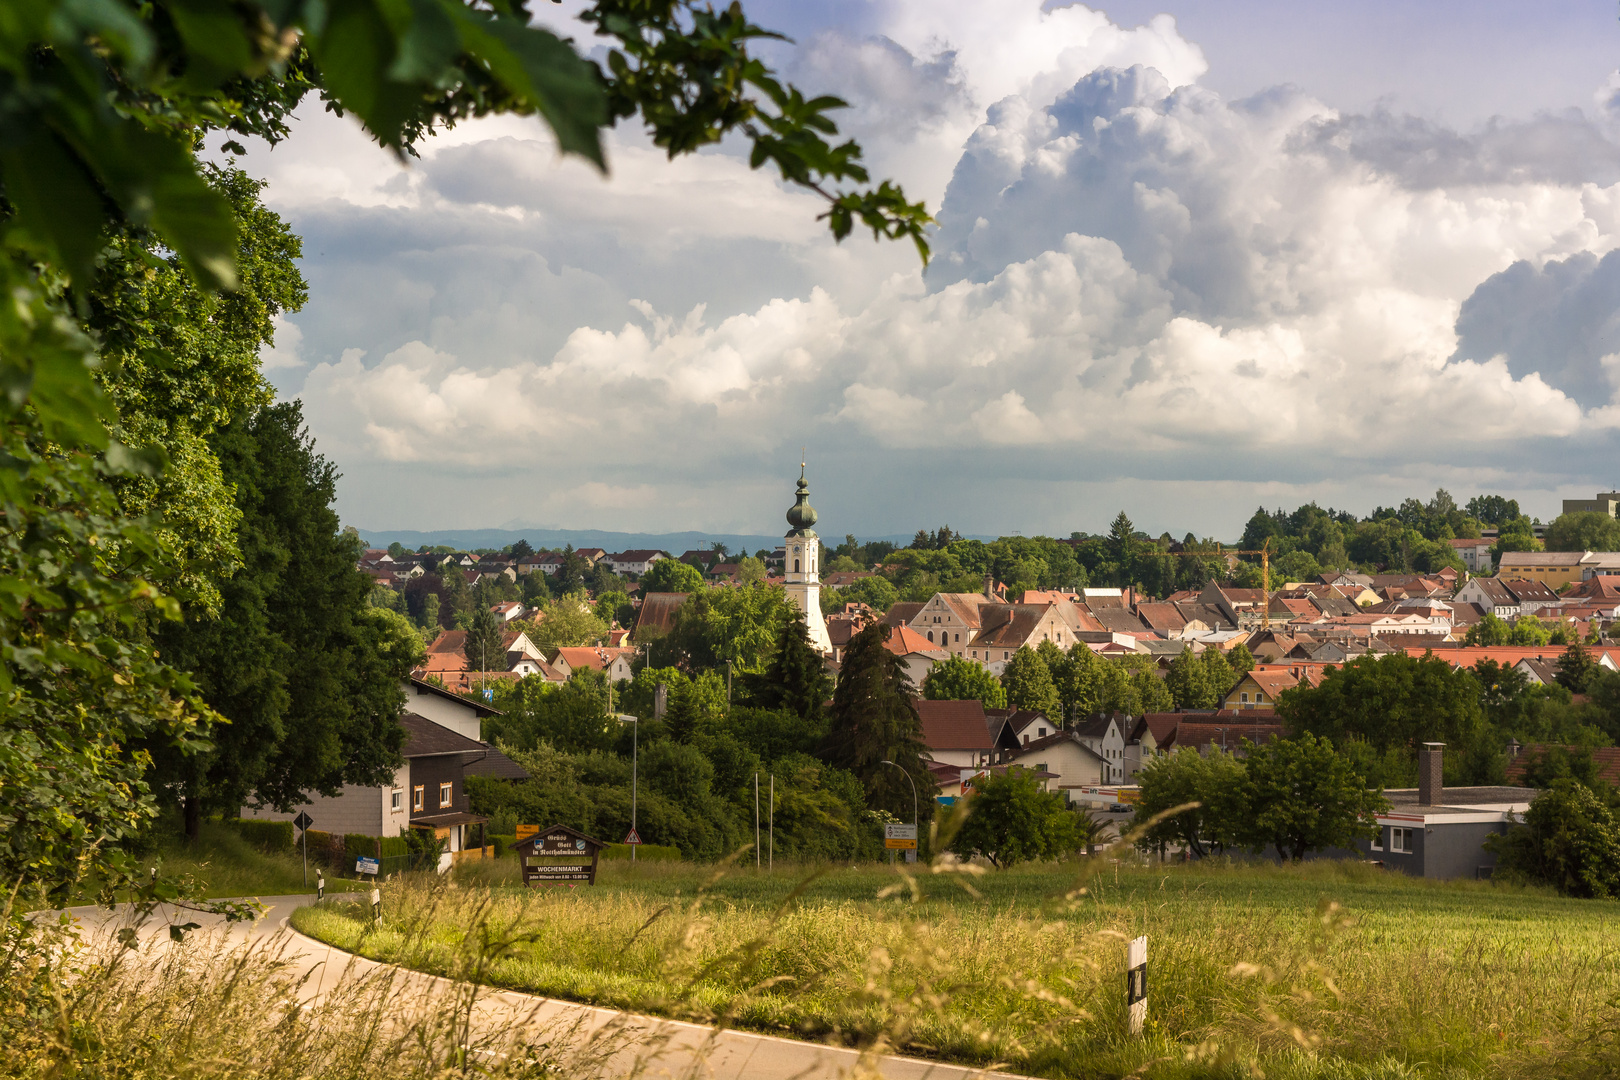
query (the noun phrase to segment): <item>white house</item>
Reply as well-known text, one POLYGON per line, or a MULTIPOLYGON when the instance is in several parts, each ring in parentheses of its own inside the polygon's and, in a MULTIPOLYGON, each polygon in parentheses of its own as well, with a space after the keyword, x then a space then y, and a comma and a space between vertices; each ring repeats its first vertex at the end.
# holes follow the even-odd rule
MULTIPOLYGON (((1077 789, 1118 782, 1107 778, 1123 776, 1123 757, 1119 760, 1117 768, 1075 732, 1061 730, 1019 748, 1009 756, 1014 763, 1055 774, 1050 786, 1064 794, 1071 802, 1077 789)), ((1123 742, 1119 750, 1123 753, 1123 742)))
POLYGON ((1125 756, 1126 741, 1121 718, 1113 716, 1097 716, 1080 726, 1073 734, 1077 742, 1091 751, 1103 762, 1104 770, 1102 779, 1096 783, 1109 784, 1123 782, 1127 772, 1127 764, 1125 756))
POLYGON ((502 622, 509 622, 513 620, 522 618, 526 613, 527 609, 521 603, 514 601, 493 604, 491 609, 502 622))
POLYGON ((654 550, 633 550, 606 556, 605 561, 614 572, 620 574, 633 574, 639 577, 648 572, 654 563, 668 557, 663 552, 654 550))

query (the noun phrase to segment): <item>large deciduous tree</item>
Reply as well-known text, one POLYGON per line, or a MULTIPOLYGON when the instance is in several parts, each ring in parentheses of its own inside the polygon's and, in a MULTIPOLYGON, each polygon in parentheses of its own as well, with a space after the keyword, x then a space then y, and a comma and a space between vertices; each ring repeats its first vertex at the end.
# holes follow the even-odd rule
POLYGON ((1007 696, 1005 687, 981 664, 964 657, 954 655, 935 664, 924 678, 922 688, 924 698, 931 700, 979 700, 985 707, 1006 708, 1007 696))
POLYGON ((1297 860, 1314 851, 1337 848, 1350 849, 1355 839, 1373 839, 1377 836, 1376 814, 1390 807, 1380 792, 1371 791, 1349 761, 1335 751, 1331 743, 1307 733, 1295 739, 1280 739, 1258 747, 1245 745, 1244 782, 1215 795, 1217 827, 1256 853, 1273 847, 1279 858, 1297 860))
POLYGON ((1320 686, 1301 685, 1281 693, 1277 711, 1292 734, 1308 733, 1339 743, 1358 737, 1381 751, 1391 746, 1414 747, 1423 741, 1439 741, 1458 746, 1470 745, 1479 737, 1482 719, 1479 686, 1471 671, 1428 653, 1420 658, 1398 653, 1381 656, 1369 655, 1353 659, 1340 668, 1327 670, 1320 686))
POLYGON ((1082 843, 1076 812, 1067 809, 1061 795, 1042 791, 1032 772, 1014 766, 1002 774, 976 778, 966 802, 966 819, 951 840, 951 851, 964 858, 981 855, 1002 870, 1025 861, 1046 861, 1076 852, 1082 843))
POLYGON ((206 699, 229 722, 212 731, 213 749, 203 754, 177 754, 161 743, 150 744, 160 782, 173 785, 184 801, 187 833, 194 836, 202 814, 258 800, 284 810, 299 804, 307 791, 336 794, 344 784, 386 783, 399 763, 403 732, 395 722, 405 702, 399 686, 417 655, 369 605, 370 580, 354 568, 360 552, 352 535, 341 532, 333 504, 337 474, 302 428, 301 405, 297 401, 265 407, 222 432, 215 444, 240 515, 241 569, 221 583, 217 614, 194 609, 183 624, 162 626, 154 638, 164 658, 193 674, 206 699))
POLYGON ((1595 511, 1578 511, 1562 514, 1549 523, 1546 529, 1544 542, 1546 550, 1562 552, 1585 551, 1620 551, 1620 522, 1606 513, 1595 511))
POLYGON ((1234 843, 1233 822, 1219 814, 1216 808, 1226 793, 1241 787, 1246 776, 1243 764, 1230 754, 1215 752, 1206 756, 1189 749, 1151 756, 1136 777, 1141 790, 1135 813, 1142 823, 1164 812, 1195 803, 1199 805, 1174 814, 1147 829, 1136 842, 1144 851, 1171 844, 1180 844, 1195 857, 1204 858, 1212 848, 1223 850, 1234 843))
POLYGON ((1024 646, 1018 649, 1007 663, 1001 678, 1007 693, 1007 700, 1013 708, 1037 711, 1061 722, 1063 707, 1046 661, 1035 649, 1024 646))

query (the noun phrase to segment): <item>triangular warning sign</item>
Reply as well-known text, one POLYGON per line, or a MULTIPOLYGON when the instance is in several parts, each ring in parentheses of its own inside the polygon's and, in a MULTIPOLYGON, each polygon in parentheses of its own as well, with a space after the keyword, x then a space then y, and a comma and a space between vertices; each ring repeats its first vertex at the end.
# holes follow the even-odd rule
POLYGON ((623 842, 628 845, 640 845, 642 842, 636 830, 632 829, 623 842))

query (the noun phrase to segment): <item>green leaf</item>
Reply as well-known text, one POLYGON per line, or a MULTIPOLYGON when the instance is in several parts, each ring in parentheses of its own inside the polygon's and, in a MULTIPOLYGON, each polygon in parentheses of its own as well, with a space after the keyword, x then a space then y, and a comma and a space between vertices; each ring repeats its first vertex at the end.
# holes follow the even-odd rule
POLYGON ((396 56, 388 72, 390 78, 401 81, 437 82, 461 52, 461 38, 456 27, 437 0, 409 0, 409 26, 398 39, 396 56))
POLYGON ((0 152, 6 195, 16 209, 16 220, 47 256, 77 282, 87 282, 93 274, 94 261, 101 245, 103 201, 82 165, 46 125, 36 122, 16 141, 0 152))
POLYGON ((184 78, 187 84, 202 88, 214 88, 253 65, 253 51, 240 22, 231 8, 201 0, 168 0, 166 9, 187 50, 184 78))
POLYGON ((311 50, 319 66, 325 87, 339 106, 354 113, 383 146, 400 150, 404 125, 421 101, 420 89, 387 77, 394 62, 397 45, 393 28, 369 0, 334 0, 323 31, 311 40, 311 50))
POLYGON ((510 20, 482 15, 451 0, 444 0, 446 10, 454 15, 460 25, 469 55, 487 65, 492 74, 511 92, 540 112, 552 129, 563 152, 579 154, 606 170, 599 131, 609 118, 606 97, 595 66, 579 56, 570 45, 549 32, 510 20))

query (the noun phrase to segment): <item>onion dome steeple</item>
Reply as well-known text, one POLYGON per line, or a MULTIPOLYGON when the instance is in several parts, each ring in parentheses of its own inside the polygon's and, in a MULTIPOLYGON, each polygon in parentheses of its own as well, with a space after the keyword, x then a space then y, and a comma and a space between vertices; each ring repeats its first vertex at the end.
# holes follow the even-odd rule
POLYGON ((786 536, 816 536, 812 527, 818 519, 818 514, 808 501, 808 485, 805 475, 805 463, 801 460, 801 475, 797 483, 796 503, 786 512, 786 519, 793 528, 786 536))

